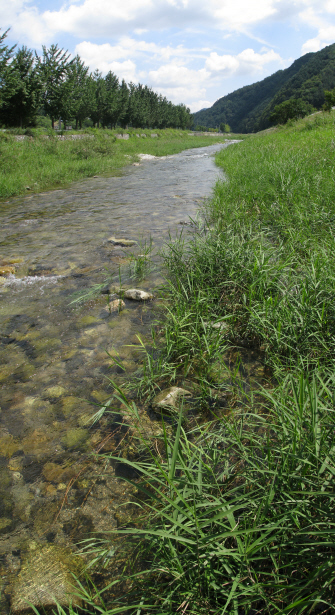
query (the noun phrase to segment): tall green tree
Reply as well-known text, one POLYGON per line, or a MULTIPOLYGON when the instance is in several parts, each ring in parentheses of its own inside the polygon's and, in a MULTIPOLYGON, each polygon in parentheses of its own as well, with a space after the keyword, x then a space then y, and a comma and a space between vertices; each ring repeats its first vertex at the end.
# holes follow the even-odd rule
POLYGON ((80 130, 82 127, 82 123, 85 119, 89 117, 91 118, 95 108, 96 100, 95 96, 96 90, 96 85, 92 75, 91 74, 86 76, 84 80, 81 95, 80 101, 75 115, 76 125, 76 130, 79 124, 80 130))
POLYGON ((114 128, 119 118, 119 94, 120 86, 119 81, 116 75, 110 71, 109 71, 105 77, 105 101, 102 121, 104 126, 112 125, 110 126, 114 128))
POLYGON ((105 110, 106 100, 106 86, 105 81, 100 71, 96 69, 93 74, 92 77, 94 84, 94 99, 92 104, 91 113, 90 115, 93 122, 99 128, 100 123, 103 119, 105 110))
POLYGON ((124 79, 123 79, 119 89, 118 104, 118 122, 124 129, 127 124, 127 121, 129 101, 129 89, 127 84, 124 79))
POLYGON ((44 45, 42 58, 38 58, 39 73, 44 86, 43 91, 43 105, 45 113, 50 116, 52 123, 52 127, 54 128, 55 119, 61 117, 63 113, 67 114, 67 100, 70 95, 71 89, 71 84, 68 78, 69 69, 73 61, 69 61, 71 55, 67 52, 55 45, 51 45, 48 50, 44 45))
POLYGON ((7 70, 7 80, 4 99, 2 113, 5 124, 12 126, 17 126, 22 127, 34 123, 41 104, 43 91, 43 85, 36 64, 34 53, 24 46, 18 50, 7 70))
POLYGON ((9 63, 16 45, 10 47, 4 43, 7 36, 9 30, 7 30, 2 34, 0 34, 0 109, 4 103, 6 96, 11 95, 10 86, 10 70, 9 63))
POLYGON ((76 122, 76 128, 88 114, 90 99, 88 95, 88 69, 78 55, 67 65, 64 87, 66 91, 62 104, 62 118, 65 125, 70 119, 75 118, 76 122))
POLYGON ((332 108, 335 104, 335 87, 332 91, 326 90, 324 91, 324 95, 325 101, 322 107, 323 110, 326 111, 330 112, 332 108))

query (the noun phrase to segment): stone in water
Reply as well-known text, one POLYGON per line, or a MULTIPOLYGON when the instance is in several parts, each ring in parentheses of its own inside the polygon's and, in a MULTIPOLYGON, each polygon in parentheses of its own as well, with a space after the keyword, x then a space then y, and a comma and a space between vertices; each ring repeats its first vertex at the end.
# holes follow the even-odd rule
POLYGON ((80 606, 81 601, 73 595, 74 587, 74 579, 71 573, 78 574, 82 565, 79 558, 67 550, 52 546, 44 547, 39 546, 31 552, 23 561, 21 570, 14 583, 11 610, 13 614, 33 613, 29 603, 42 611, 53 606, 57 603, 62 607, 69 607, 71 603, 80 606))
POLYGON ((109 303, 107 309, 111 312, 121 311, 125 306, 125 304, 123 300, 119 299, 115 299, 109 303))
POLYGON ((154 296, 150 293, 139 289, 129 289, 125 291, 124 296, 127 299, 129 299, 137 301, 143 301, 152 300, 154 296))
POLYGON ((114 245, 120 245, 118 246, 128 247, 136 244, 137 242, 133 240, 124 239, 120 238, 111 237, 107 240, 110 242, 114 245))

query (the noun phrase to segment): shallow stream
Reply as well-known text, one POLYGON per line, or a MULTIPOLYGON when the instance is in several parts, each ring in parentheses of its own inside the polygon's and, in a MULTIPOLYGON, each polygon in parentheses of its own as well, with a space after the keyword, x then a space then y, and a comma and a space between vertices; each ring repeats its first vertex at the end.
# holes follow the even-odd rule
MULTIPOLYGON (((127 498, 127 491, 117 476, 117 469, 92 456, 92 451, 113 450, 122 443, 123 429, 114 434, 108 417, 91 429, 87 421, 112 394, 108 377, 122 383, 123 374, 107 353, 120 357, 128 374, 136 370, 141 359, 137 335, 149 339, 150 327, 155 311, 155 301, 144 304, 128 300, 122 313, 107 311, 107 294, 101 294, 83 304, 70 304, 76 295, 114 275, 116 280, 121 266, 122 283, 153 291, 161 282, 158 253, 171 233, 172 238, 184 228, 181 224, 196 216, 203 199, 209 196, 220 171, 215 165, 213 156, 223 145, 213 145, 160 159, 143 160, 140 166, 128 166, 120 177, 91 178, 64 189, 14 199, 0 204, 0 254, 3 263, 15 268, 15 273, 3 279, 0 288, 0 574, 1 607, 5 613, 9 607, 14 577, 20 569, 22 554, 29 549, 51 544, 67 548, 96 531, 102 535, 117 524, 118 508, 127 498), (141 284, 131 283, 128 256, 140 252, 151 237, 156 268, 141 284), (107 241, 110 236, 138 241, 133 247, 123 248, 107 241)), ((148 418, 148 429, 155 427, 148 418)))

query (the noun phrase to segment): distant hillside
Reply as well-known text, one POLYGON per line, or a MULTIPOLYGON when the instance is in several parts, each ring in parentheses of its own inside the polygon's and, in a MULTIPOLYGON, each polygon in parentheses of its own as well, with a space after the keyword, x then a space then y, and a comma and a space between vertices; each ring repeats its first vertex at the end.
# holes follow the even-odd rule
POLYGON ((271 126, 269 117, 275 105, 291 98, 301 98, 318 109, 322 106, 324 99, 324 90, 335 88, 335 43, 315 53, 308 53, 297 60, 287 69, 278 71, 272 75, 257 83, 241 88, 230 94, 217 100, 211 108, 194 113, 194 125, 202 125, 208 127, 216 127, 223 123, 227 123, 233 132, 255 132, 271 126))

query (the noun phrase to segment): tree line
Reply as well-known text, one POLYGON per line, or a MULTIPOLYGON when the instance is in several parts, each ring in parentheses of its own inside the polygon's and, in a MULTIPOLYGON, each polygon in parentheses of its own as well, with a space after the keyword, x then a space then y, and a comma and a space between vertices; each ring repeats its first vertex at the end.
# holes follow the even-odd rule
POLYGON ((24 46, 16 50, 16 46, 10 47, 5 42, 8 30, 0 36, 0 124, 7 126, 25 127, 34 125, 39 114, 44 114, 50 117, 53 129, 56 121, 61 117, 65 126, 74 121, 76 129, 81 127, 85 119, 90 118, 95 126, 115 128, 116 124, 122 127, 131 126, 139 128, 175 128, 188 129, 192 124, 192 117, 189 109, 183 104, 175 105, 146 85, 122 82, 110 70, 104 78, 99 70, 91 72, 78 55, 71 59, 70 54, 53 43, 49 48, 42 46, 42 56, 24 46))

